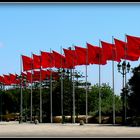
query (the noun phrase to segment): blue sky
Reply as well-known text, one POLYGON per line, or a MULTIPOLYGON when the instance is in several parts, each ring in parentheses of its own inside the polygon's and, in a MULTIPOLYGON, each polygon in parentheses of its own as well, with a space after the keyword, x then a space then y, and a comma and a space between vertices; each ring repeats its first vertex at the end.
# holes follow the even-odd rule
MULTIPOLYGON (((112 43, 112 36, 121 40, 125 41, 125 34, 140 36, 140 3, 115 3, 117 4, 109 3, 86 3, 88 4, 82 3, 72 3, 67 4, 65 3, 44 3, 36 4, 27 3, 17 4, 15 3, 3 4, 1 2, 0 7, 0 71, 0 75, 5 74, 11 73, 15 73, 19 74, 20 70, 20 54, 31 56, 31 53, 40 54, 40 51, 50 51, 50 49, 60 52, 60 48, 67 48, 73 45, 77 45, 82 47, 86 47, 86 41, 94 45, 99 45, 99 39, 107 42, 112 43)), ((101 83, 109 83, 112 87, 112 63, 111 61, 106 65, 101 67, 101 83)), ((88 80, 93 84, 98 83, 98 65, 89 65, 88 68, 88 80)), ((122 78, 121 74, 117 72, 117 64, 115 61, 115 93, 119 95, 122 87, 122 78)), ((85 66, 79 66, 75 68, 81 72, 85 73, 85 66)), ((132 67, 138 66, 139 62, 130 62, 132 67)), ((128 80, 132 73, 129 73, 127 76, 128 80)))

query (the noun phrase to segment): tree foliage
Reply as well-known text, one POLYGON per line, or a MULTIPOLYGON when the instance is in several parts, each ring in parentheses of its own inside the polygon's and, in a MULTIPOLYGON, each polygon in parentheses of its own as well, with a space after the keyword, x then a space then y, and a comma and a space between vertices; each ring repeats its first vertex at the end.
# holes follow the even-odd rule
MULTIPOLYGON (((113 107, 113 92, 111 88, 108 84, 104 83, 103 83, 100 88, 101 98, 101 108, 102 114, 106 115, 109 114, 107 115, 112 115, 113 107)), ((99 110, 99 85, 97 84, 93 86, 92 85, 91 91, 89 93, 89 108, 90 112, 97 115, 99 110)), ((116 113, 120 113, 122 107, 122 103, 119 96, 117 95, 115 95, 115 107, 116 113)))
POLYGON ((128 98, 127 96, 128 100, 128 111, 130 112, 128 112, 130 116, 140 116, 140 106, 139 108, 140 104, 140 64, 139 66, 134 68, 133 71, 133 75, 129 81, 128 84, 129 85, 127 91, 128 89, 128 96, 127 94, 128 98))
MULTIPOLYGON (((75 85, 75 110, 76 116, 81 115, 85 115, 86 113, 86 97, 85 82, 78 81, 78 79, 77 79, 74 84, 72 81, 72 77, 68 74, 63 80, 63 103, 64 115, 69 115, 72 119, 73 111, 73 84, 75 85)), ((91 115, 97 116, 99 111, 99 90, 100 89, 101 92, 101 104, 102 114, 107 115, 112 115, 113 99, 113 92, 111 88, 108 84, 102 84, 100 88, 99 87, 99 85, 98 84, 92 85, 88 82, 88 114, 91 115)), ((21 91, 20 87, 16 87, 18 88, 13 88, 5 90, 5 91, 1 90, 2 112, 2 114, 11 113, 15 113, 20 112, 20 95, 21 91)), ((61 116, 61 85, 61 78, 57 79, 59 80, 53 80, 52 87, 52 115, 55 116, 61 116)), ((42 103, 43 121, 51 122, 50 121, 50 82, 49 80, 43 83, 42 84, 42 103)), ((23 98, 23 116, 30 118, 30 111, 31 103, 30 105, 31 97, 31 87, 29 86, 22 90, 23 98)), ((38 83, 34 83, 33 86, 33 100, 32 98, 33 104, 33 116, 39 116, 40 106, 40 84, 38 83)), ((122 107, 122 103, 119 96, 115 94, 115 105, 116 113, 120 112, 122 107)))

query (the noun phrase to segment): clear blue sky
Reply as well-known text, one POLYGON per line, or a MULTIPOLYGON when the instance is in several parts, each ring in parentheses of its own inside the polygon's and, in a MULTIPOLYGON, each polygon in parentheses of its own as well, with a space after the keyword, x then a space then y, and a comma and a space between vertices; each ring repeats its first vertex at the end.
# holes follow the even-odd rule
MULTIPOLYGON (((15 73, 19 74, 20 70, 20 54, 31 56, 31 53, 40 54, 40 50, 45 51, 50 51, 50 49, 60 52, 60 47, 67 48, 73 45, 77 45, 82 47, 86 47, 86 41, 94 45, 99 45, 99 39, 107 42, 112 43, 112 36, 125 41, 125 34, 140 36, 140 3, 132 4, 124 3, 110 4, 100 3, 78 4, 74 3, 64 4, 57 3, 49 4, 51 3, 29 4, 30 3, 16 4, 13 3, 5 4, 0 3, 0 75, 5 74, 11 73, 15 73)), ((112 87, 112 63, 111 61, 106 65, 101 67, 101 82, 103 83, 108 82, 112 87)), ((88 80, 93 84, 98 83, 98 65, 89 65, 88 68, 88 80)), ((120 95, 120 90, 122 86, 122 78, 121 74, 117 72, 117 64, 115 61, 115 90, 116 94, 120 95)), ((80 66, 75 69, 80 70, 85 73, 85 66, 80 66)), ((138 66, 139 62, 131 62, 132 67, 138 66)), ((128 79, 132 74, 132 73, 128 74, 128 79)))

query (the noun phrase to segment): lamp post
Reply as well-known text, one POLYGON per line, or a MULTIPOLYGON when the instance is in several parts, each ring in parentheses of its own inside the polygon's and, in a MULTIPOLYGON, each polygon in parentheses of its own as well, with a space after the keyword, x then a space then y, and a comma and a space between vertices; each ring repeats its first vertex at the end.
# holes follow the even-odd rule
POLYGON ((21 89, 20 96, 20 117, 19 115, 20 118, 19 123, 21 123, 23 119, 23 76, 21 75, 16 78, 19 79, 20 79, 20 91, 21 89))
POLYGON ((63 68, 59 69, 58 68, 58 72, 61 77, 61 110, 62 122, 63 125, 64 121, 64 105, 63 107, 64 103, 64 99, 63 101, 64 97, 63 99, 64 93, 64 87, 63 86, 64 84, 63 79, 64 81, 65 69, 63 68))
POLYGON ((1 89, 0 98, 0 103, 1 101, 0 105, 0 109, 1 115, 0 113, 1 117, 0 121, 2 121, 2 94, 3 90, 2 83, 0 83, 0 91, 1 89))
MULTIPOLYGON (((74 76, 76 79, 75 85, 77 89, 78 89, 80 85, 80 81, 81 81, 83 80, 78 80, 78 78, 82 78, 86 76, 81 75, 84 73, 81 73, 79 70, 79 72, 76 70, 75 69, 74 76)), ((80 91, 76 90, 76 101, 77 99, 76 106, 76 122, 78 122, 79 108, 79 92, 80 91)), ((82 84, 81 83, 81 85, 82 85, 82 84)))
MULTIPOLYGON (((29 93, 25 92, 25 121, 26 123, 28 119, 28 115, 27 102, 27 97, 28 95, 27 94, 29 93)), ((28 84, 27 86, 27 81, 26 76, 23 76, 23 89, 21 89, 26 91, 28 84)), ((23 99, 23 94, 22 97, 23 99)))
POLYGON ((126 98, 125 85, 126 87, 125 79, 127 72, 128 74, 130 70, 130 66, 131 66, 129 62, 128 62, 126 66, 126 61, 123 61, 121 65, 120 62, 119 62, 117 66, 118 68, 118 72, 122 74, 123 78, 123 82, 122 93, 123 109, 122 123, 125 124, 126 120, 126 98))
MULTIPOLYGON (((76 118, 78 123, 78 119, 79 109, 79 93, 77 91, 77 113, 76 118)), ((78 81, 79 83, 78 78, 80 78, 81 77, 80 72, 75 71, 76 84, 78 90, 78 81)))

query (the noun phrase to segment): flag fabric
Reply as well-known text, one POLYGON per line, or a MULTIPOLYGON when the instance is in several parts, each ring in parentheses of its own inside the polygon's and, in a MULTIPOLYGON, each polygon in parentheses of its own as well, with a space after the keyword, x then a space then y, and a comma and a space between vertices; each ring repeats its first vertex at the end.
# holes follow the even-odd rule
POLYGON ((41 64, 42 68, 50 68, 54 67, 54 61, 53 54, 52 53, 46 52, 41 51, 41 64))
POLYGON ((33 69, 32 64, 33 66, 33 62, 32 58, 28 57, 29 56, 22 55, 23 69, 23 71, 32 70, 33 69))
POLYGON ((119 40, 115 38, 114 39, 115 44, 117 52, 117 53, 119 56, 120 57, 123 59, 129 60, 132 61, 137 61, 139 58, 140 57, 134 54, 127 50, 130 50, 128 49, 127 48, 127 43, 123 41, 119 40))
POLYGON ((66 60, 66 64, 70 67, 68 68, 74 68, 77 64, 77 58, 75 50, 63 49, 64 51, 65 56, 66 60))
POLYGON ((116 48, 117 54, 121 59, 124 59, 125 55, 125 49, 126 43, 122 41, 115 38, 114 39, 114 44, 116 48))
POLYGON ((32 78, 33 76, 33 81, 40 81, 40 71, 38 71, 34 70, 33 73, 32 78))
POLYGON ((50 79, 51 71, 52 73, 52 75, 54 79, 60 78, 59 77, 58 72, 56 72, 49 70, 42 70, 41 68, 41 71, 39 70, 33 70, 33 73, 27 71, 26 73, 28 74, 23 73, 25 74, 22 74, 26 77, 27 81, 27 83, 31 83, 31 75, 32 77, 32 82, 36 82, 34 81, 38 82, 37 81, 39 82, 40 80, 42 81, 48 79, 50 79), (41 72, 41 79, 40 78, 40 72, 41 72))
POLYGON ((7 85, 11 85, 11 80, 9 75, 7 75, 3 74, 4 80, 4 84, 7 85))
POLYGON ((42 78, 42 80, 50 79, 50 76, 52 72, 52 76, 53 78, 58 76, 58 72, 55 72, 51 70, 41 70, 42 78))
POLYGON ((103 65, 107 64, 107 60, 104 56, 102 48, 98 47, 93 48, 95 49, 95 53, 96 55, 94 60, 94 64, 98 64, 103 65))
POLYGON ((0 83, 4 83, 4 77, 2 76, 0 76, 0 83))
POLYGON ((88 52, 87 48, 83 48, 78 46, 75 46, 75 49, 77 57, 77 65, 88 65, 89 64, 87 58, 88 60, 88 55, 87 57, 88 53, 88 52))
POLYGON ((15 82, 16 85, 20 85, 21 83, 19 82, 21 82, 19 78, 17 78, 15 82))
POLYGON ((50 70, 41 70, 42 79, 41 80, 51 79, 50 78, 50 74, 51 74, 50 70))
POLYGON ((59 76, 58 72, 54 72, 53 70, 52 75, 52 76, 54 80, 58 80, 60 76, 59 76))
POLYGON ((49 70, 42 70, 40 71, 33 71, 33 81, 40 81, 40 80, 42 81, 46 79, 48 76, 49 78, 48 73, 47 71, 49 70), (40 78, 40 72, 41 74, 41 79, 40 78))
POLYGON ((34 54, 33 55, 33 68, 36 69, 40 69, 41 67, 41 56, 34 54))
POLYGON ((103 53, 103 54, 106 58, 108 60, 113 60, 114 61, 121 62, 121 58, 120 58, 118 54, 117 56, 117 53, 115 45, 113 44, 102 41, 101 42, 103 53))
POLYGON ((132 52, 130 53, 138 56, 140 56, 140 37, 130 36, 131 35, 126 35, 127 41, 127 48, 129 52, 132 52))
POLYGON ((27 78, 27 73, 21 72, 21 76, 24 78, 27 78))
MULTIPOLYGON (((28 87, 29 82, 27 78, 27 71, 26 73, 22 72, 21 71, 21 76, 20 74, 21 78, 22 79, 18 78, 21 85, 21 81, 22 82, 22 86, 26 87, 27 85, 28 87)), ((28 77, 29 79, 29 76, 28 77)), ((30 79, 31 79, 31 78, 30 77, 30 79)))
POLYGON ((66 61, 65 56, 62 55, 55 51, 53 51, 53 56, 55 63, 55 67, 58 68, 68 68, 67 64, 66 66, 66 61))
POLYGON ((32 77, 32 73, 27 71, 26 74, 27 72, 27 81, 28 83, 32 83, 33 79, 32 77))
POLYGON ((96 57, 95 46, 94 46, 89 43, 85 43, 87 44, 88 54, 88 63, 90 64, 94 64, 95 62, 96 57))
POLYGON ((19 76, 16 74, 11 74, 10 72, 10 76, 9 74, 10 78, 11 84, 19 84, 20 81, 19 81, 17 77, 19 76))
MULTIPOLYGON (((50 70, 40 70, 42 71, 38 70, 40 71, 35 70, 33 72, 33 81, 38 81, 39 83, 40 79, 41 81, 48 79, 50 79, 51 71, 52 73, 52 77, 55 78, 53 79, 58 78, 58 73, 50 70), (41 71, 41 79, 40 78, 40 73, 41 71)), ((28 77, 29 81, 30 79, 31 74, 29 72, 28 77)))
POLYGON ((105 65, 107 63, 106 58, 105 58, 103 53, 102 48, 101 48, 97 46, 92 45, 88 43, 87 42, 88 54, 88 62, 91 64, 98 64, 105 65))

